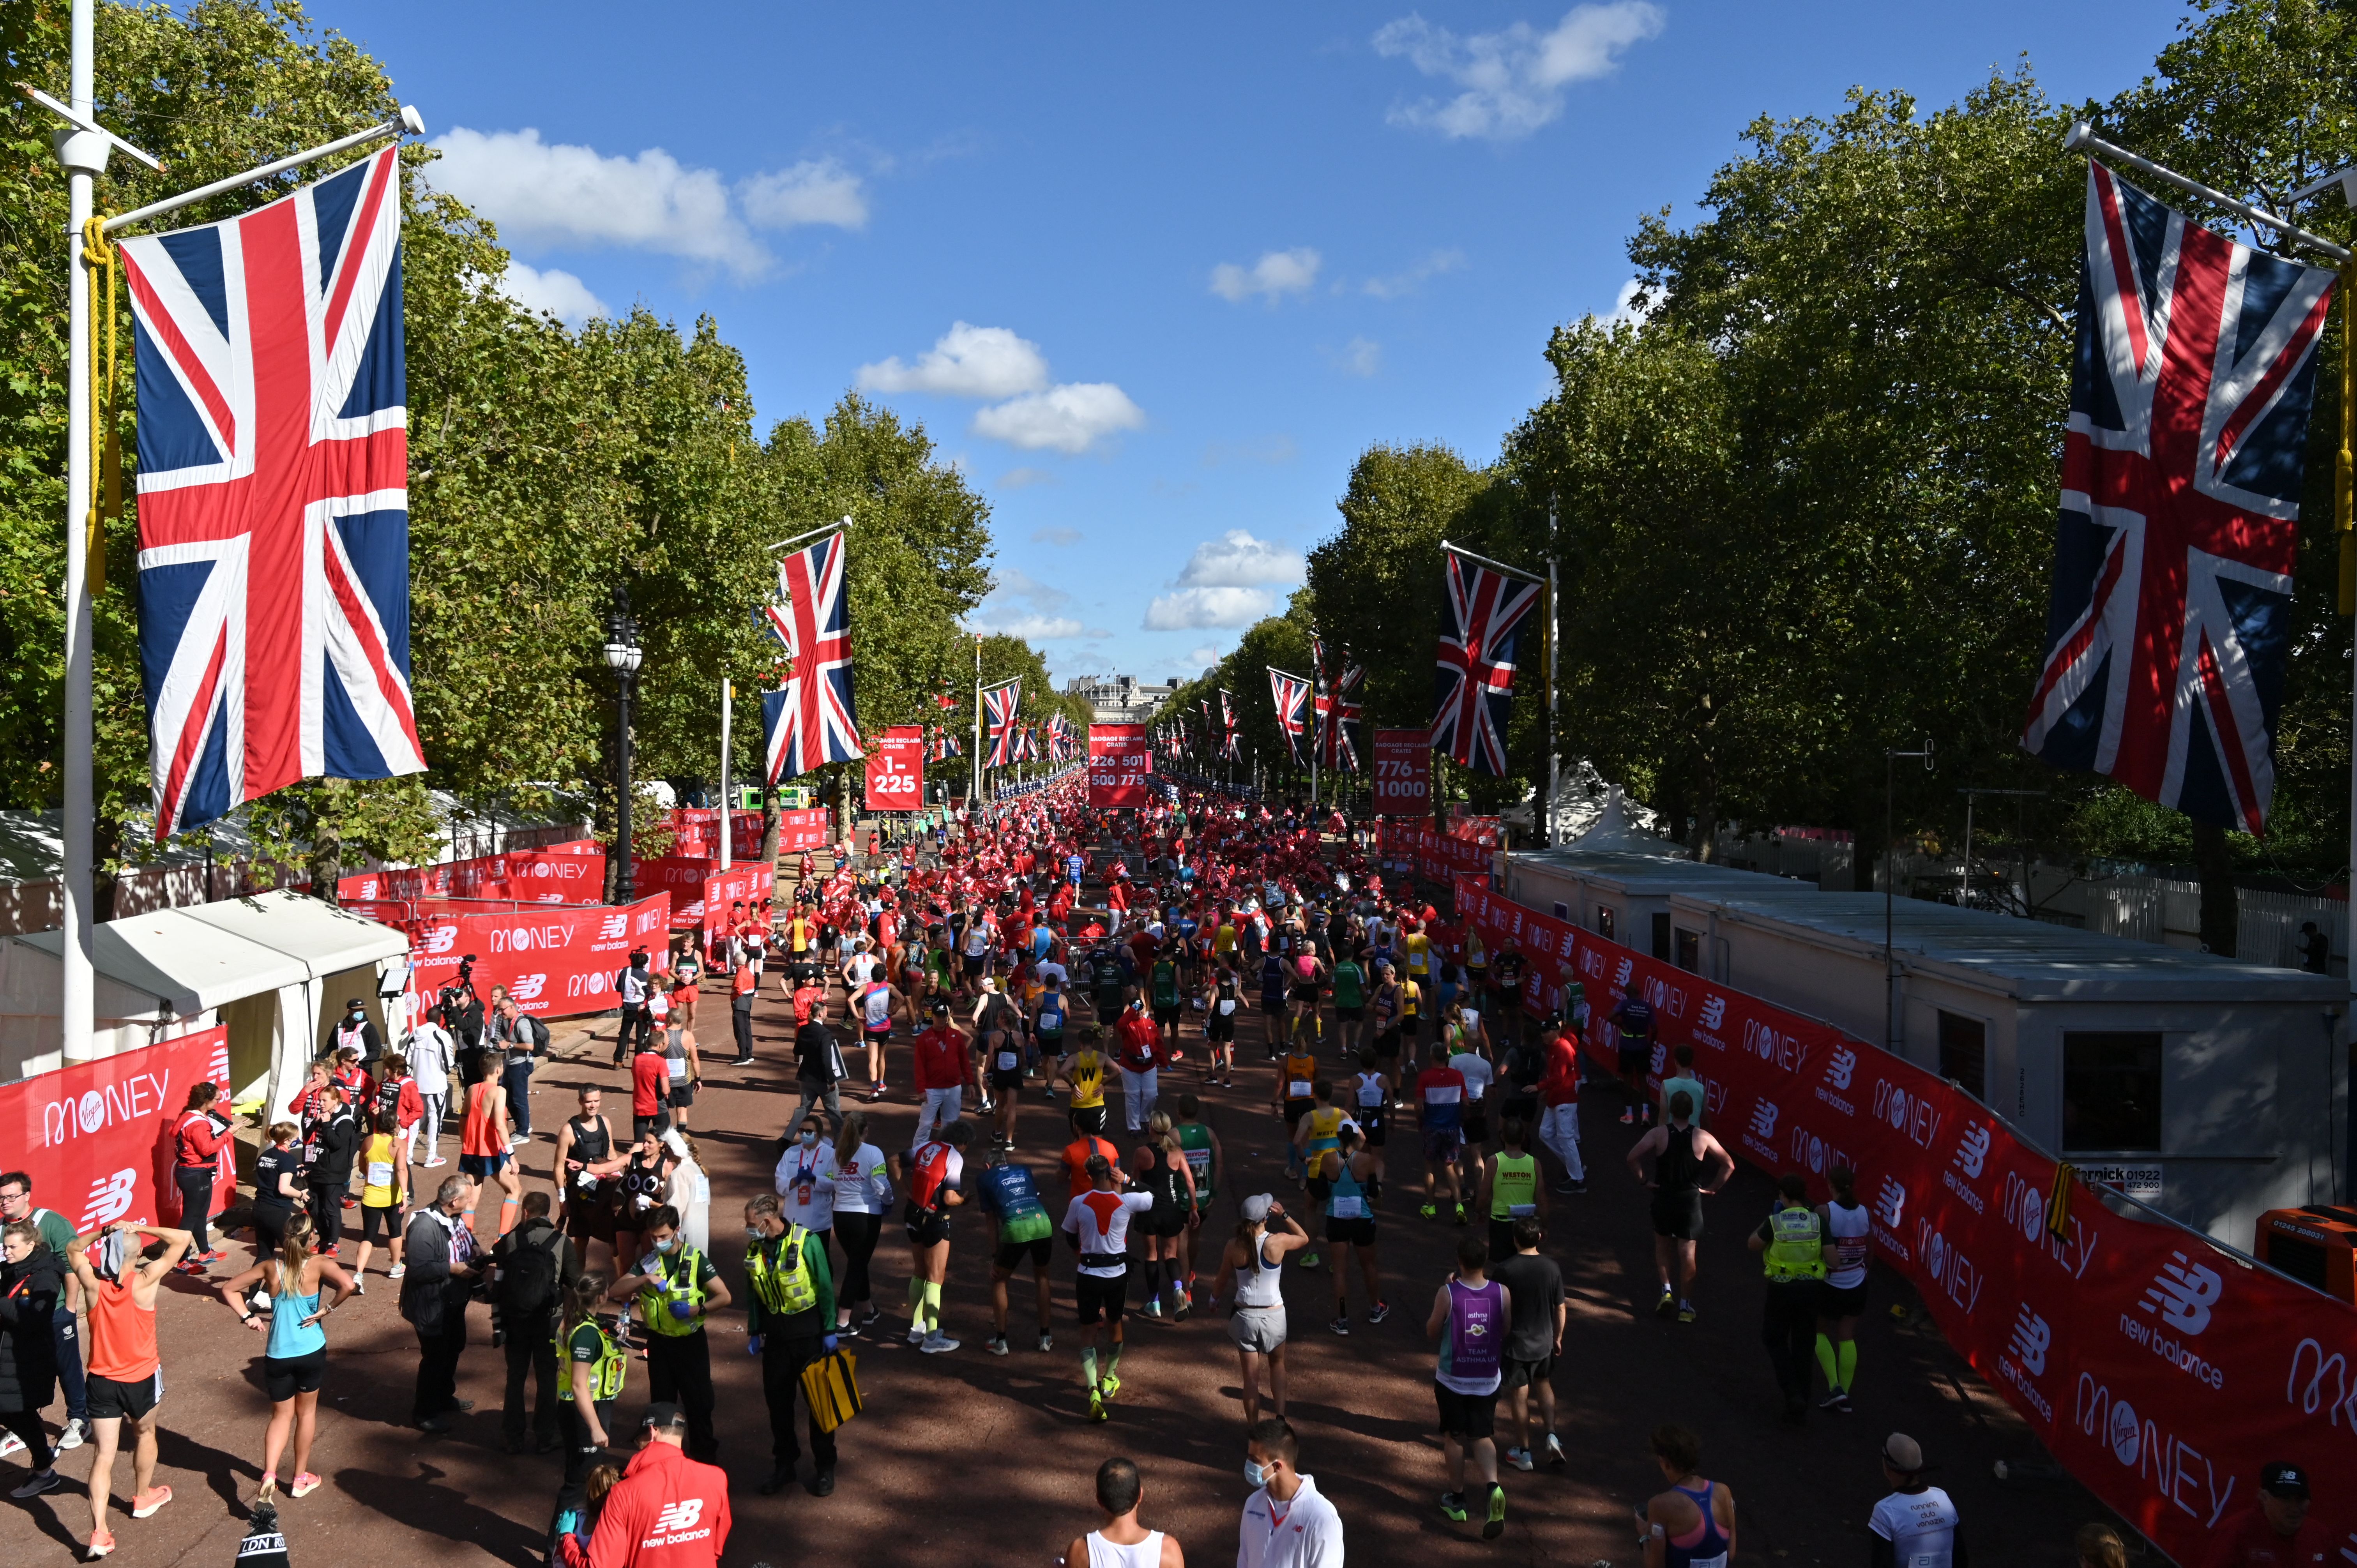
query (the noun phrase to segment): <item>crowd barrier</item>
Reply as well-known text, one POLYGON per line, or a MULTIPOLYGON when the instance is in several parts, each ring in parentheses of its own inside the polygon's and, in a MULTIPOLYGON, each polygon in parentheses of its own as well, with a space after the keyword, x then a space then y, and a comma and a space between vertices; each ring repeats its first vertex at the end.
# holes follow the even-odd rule
POLYGON ((404 930, 410 941, 410 971, 406 991, 414 1017, 430 1004, 469 953, 476 958, 471 978, 478 993, 488 999, 492 985, 504 985, 522 1011, 545 1017, 597 1013, 617 1006, 612 983, 636 947, 648 950, 653 972, 668 972, 672 897, 660 890, 628 906, 532 904, 485 912, 456 900, 349 900, 345 908, 404 930))
POLYGON ((1427 825, 1412 826, 1396 819, 1383 819, 1377 823, 1376 839, 1378 859, 1398 867, 1412 868, 1417 875, 1443 882, 1458 875, 1480 875, 1488 874, 1496 851, 1475 839, 1437 832, 1427 825))
POLYGON ((460 897, 532 903, 571 904, 595 902, 603 897, 606 855, 597 841, 586 839, 556 846, 468 858, 412 868, 388 869, 341 877, 338 884, 339 903, 460 897))
MULTIPOLYGON (((0 1137, 6 1138, 11 1164, 21 1162, 44 1202, 68 1217, 83 1235, 118 1219, 178 1224, 181 1201, 170 1170, 177 1158, 176 1133, 190 1085, 210 1079, 229 1093, 230 1079, 226 1027, 217 1026, 0 1086, 0 1137)), ((225 1209, 236 1193, 234 1149, 225 1144, 218 1158, 212 1211, 225 1209)))
MULTIPOLYGON (((1581 1048, 1613 1066, 1611 1011, 1633 990, 1652 1003, 1659 1026, 1650 1086, 1656 1091, 1669 1047, 1691 1044, 1709 1102, 1706 1125, 1735 1154, 1772 1173, 1803 1172, 1822 1199, 1826 1170, 1846 1164, 1872 1213, 1875 1256, 1910 1279, 1946 1335, 2071 1473, 2179 1563, 2206 1563, 2222 1521, 2254 1503, 2261 1465, 2292 1460, 2319 1477, 2357 1476, 2357 1312, 2230 1251, 2074 1179, 2057 1185, 2057 1161, 2027 1144, 1970 1095, 1874 1046, 1524 908, 1461 875, 1455 883, 1458 911, 1495 952, 1511 936, 1532 962, 1531 1011, 1560 1010, 1569 978, 1582 981, 1592 1023, 1581 1048)), ((2319 1488, 2311 1507, 2341 1557, 2357 1563, 2357 1485, 2319 1488)))

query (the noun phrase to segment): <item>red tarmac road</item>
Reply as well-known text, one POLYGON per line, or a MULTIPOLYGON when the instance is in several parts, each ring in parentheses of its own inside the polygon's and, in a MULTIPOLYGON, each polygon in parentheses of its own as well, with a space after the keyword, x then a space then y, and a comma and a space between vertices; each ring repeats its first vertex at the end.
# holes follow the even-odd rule
MULTIPOLYGON (((1495 1543, 1437 1515, 1442 1476, 1424 1321, 1459 1232, 1414 1217, 1413 1142, 1395 1138, 1379 1230, 1390 1320, 1332 1337, 1330 1275, 1288 1269, 1290 1416, 1302 1435, 1302 1466, 1340 1509, 1355 1563, 1641 1563, 1630 1511, 1661 1486, 1645 1443, 1654 1423, 1679 1420, 1704 1436, 1706 1474, 1728 1484, 1738 1502, 1738 1563, 1795 1567, 1866 1562, 1865 1517, 1882 1490, 1874 1454, 1888 1431, 1915 1434, 1961 1507, 1978 1562, 2068 1565, 2071 1531, 2107 1512, 2074 1483, 1998 1483, 1991 1462, 2034 1453, 2027 1430, 1944 1343, 1904 1286, 1878 1268, 1862 1337, 1857 1413, 1785 1429, 1759 1332, 1761 1284, 1741 1237, 1770 1207, 1770 1183, 1749 1166, 1709 1206, 1694 1326, 1657 1320, 1644 1193, 1620 1163, 1631 1140, 1613 1092, 1594 1090, 1585 1112, 1590 1195, 1558 1200, 1545 1250, 1563 1263, 1573 1310, 1557 1387, 1568 1469, 1506 1475, 1508 1530, 1495 1543)), ((927 1358, 904 1344, 907 1251, 891 1224, 876 1256, 881 1339, 853 1341, 867 1410, 845 1430, 835 1493, 755 1493, 770 1466, 765 1411, 737 1307, 710 1329, 735 1525, 726 1563, 1018 1564, 1044 1568, 1095 1520, 1090 1477, 1104 1456, 1125 1453, 1145 1471, 1147 1525, 1174 1531, 1197 1564, 1231 1563, 1245 1487, 1236 1361, 1222 1319, 1201 1312, 1183 1326, 1132 1318, 1121 1395, 1107 1425, 1084 1421, 1068 1250, 1058 1249, 1055 1352, 1030 1349, 1028 1276, 1016 1280, 1011 1356, 989 1356, 987 1223, 972 1212, 956 1219, 944 1325, 963 1348, 927 1358)), ((504 1362, 477 1306, 459 1391, 477 1405, 439 1439, 406 1426, 416 1342, 395 1311, 396 1285, 372 1272, 368 1296, 334 1317, 314 1466, 328 1485, 281 1510, 295 1566, 537 1561, 561 1467, 555 1456, 508 1456, 498 1447, 504 1362)), ((256 1479, 264 1417, 258 1339, 195 1282, 176 1278, 159 1316, 166 1382, 160 1477, 178 1495, 155 1519, 113 1521, 123 1565, 231 1562, 256 1479)), ((777 1136, 794 1104, 788 1010, 770 979, 758 1013, 756 1068, 710 1067, 692 1116, 714 1186, 714 1252, 733 1287, 741 1287, 738 1205, 769 1187, 777 1136)), ((1271 1189, 1292 1203, 1264 1051, 1245 1044, 1236 1087, 1202 1095, 1230 1159, 1202 1256, 1214 1262, 1243 1194, 1271 1189)), ((546 1186, 553 1134, 584 1082, 628 1098, 608 1021, 562 1042, 535 1077, 530 1185, 546 1186)), ((71 1484, 20 1508, 10 1563, 67 1562, 88 1530, 88 1445, 59 1461, 71 1484)), ((1062 1109, 1029 1090, 1019 1143, 1053 1211, 1061 1201, 1062 1109)), ((887 1069, 898 1092, 870 1111, 880 1147, 905 1146, 914 1122, 904 1038, 887 1069)), ((716 982, 701 1001, 708 1062, 726 1058, 726 992, 716 982)), ((1190 1022, 1186 1056, 1163 1094, 1195 1088, 1201 1051, 1190 1022)), ((645 1400, 644 1364, 632 1364, 623 1409, 645 1400)), ((131 1489, 128 1456, 117 1465, 118 1509, 131 1489)), ((243 1266, 243 1232, 225 1249, 243 1266)))

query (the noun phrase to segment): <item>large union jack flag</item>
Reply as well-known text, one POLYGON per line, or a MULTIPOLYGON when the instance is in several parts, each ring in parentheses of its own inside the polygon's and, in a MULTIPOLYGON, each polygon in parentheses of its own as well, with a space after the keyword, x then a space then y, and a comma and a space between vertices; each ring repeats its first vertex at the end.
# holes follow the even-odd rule
POLYGON ((140 649, 151 734, 151 776, 158 841, 308 776, 373 779, 424 770, 410 686, 405 379, 397 149, 391 148, 233 220, 121 242, 134 322, 138 426, 140 649))
POLYGON ((986 753, 985 759, 986 767, 1006 767, 1017 759, 1017 747, 1018 744, 1017 715, 1020 693, 1020 679, 1017 678, 984 692, 982 695, 985 711, 986 753))
POLYGON ((856 726, 845 587, 846 556, 845 534, 839 531, 780 559, 778 596, 761 609, 764 619, 792 661, 792 671, 780 690, 763 695, 769 782, 772 785, 830 762, 857 760, 866 755, 856 726))
POLYGON ((2106 774, 2141 795, 2208 823, 2261 832, 2273 792, 2274 727, 2282 685, 2316 346, 2326 319, 2333 274, 2263 253, 2209 231, 2091 162, 2072 392, 2044 663, 2023 736, 2024 746, 2056 767, 2106 774))
POLYGON ((1308 680, 1266 666, 1271 683, 1272 694, 1277 725, 1287 740, 1294 760, 1299 762, 1301 755, 1300 745, 1308 722, 1307 711, 1311 687, 1308 680))
POLYGON ((1441 632, 1437 653, 1436 709, 1429 745, 1473 771, 1501 777, 1507 773, 1505 727, 1510 715, 1516 628, 1539 601, 1540 586, 1465 561, 1453 551, 1445 552, 1445 595, 1441 632))
POLYGON ((1238 720, 1232 693, 1222 688, 1220 692, 1222 722, 1223 734, 1220 755, 1225 759, 1233 760, 1240 757, 1240 742, 1238 720))

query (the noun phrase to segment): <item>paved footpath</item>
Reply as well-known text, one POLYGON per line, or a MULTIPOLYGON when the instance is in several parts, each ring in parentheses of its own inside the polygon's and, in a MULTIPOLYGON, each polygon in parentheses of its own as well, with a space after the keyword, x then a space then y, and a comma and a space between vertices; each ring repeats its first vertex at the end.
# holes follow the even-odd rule
MULTIPOLYGON (((1661 1486, 1644 1444, 1653 1423, 1676 1419, 1703 1434, 1706 1475, 1729 1483, 1738 1501, 1738 1563, 1788 1568, 1866 1562, 1865 1517, 1881 1491, 1874 1452, 1891 1429, 1918 1436, 1961 1507, 1978 1562, 2068 1565, 2071 1530, 2107 1512, 2074 1483, 1998 1483, 1991 1463, 2034 1452, 2025 1427, 1942 1339, 1905 1285, 1878 1268, 1862 1341, 1857 1414, 1785 1429, 1758 1328, 1760 1284, 1741 1237, 1770 1207, 1770 1184, 1748 1165, 1709 1208, 1695 1326, 1656 1320, 1644 1194, 1620 1163, 1631 1140, 1609 1090, 1586 1111, 1590 1195, 1559 1200, 1546 1251, 1563 1262, 1573 1309, 1558 1389, 1568 1470, 1507 1474, 1509 1528, 1493 1544, 1436 1512, 1442 1476, 1423 1321, 1458 1232, 1413 1217, 1412 1142, 1397 1138, 1380 1230, 1389 1321, 1332 1337, 1329 1276, 1286 1269, 1292 1334, 1288 1414, 1303 1435, 1303 1465, 1341 1510, 1353 1562, 1639 1564, 1630 1509, 1661 1486)), ((1107 1455, 1128 1454, 1146 1472, 1148 1525, 1174 1531, 1198 1565, 1232 1562, 1244 1487, 1235 1359, 1222 1319, 1201 1313, 1182 1326, 1132 1318, 1122 1394, 1106 1426, 1084 1421, 1068 1251, 1058 1248, 1057 1350, 988 1356, 988 1247, 979 1217, 958 1218, 944 1325, 963 1348, 926 1358, 903 1343, 907 1251, 891 1224, 875 1262, 883 1338, 854 1342, 867 1412, 843 1431, 838 1489, 827 1498, 753 1490, 770 1468, 765 1411, 737 1309, 712 1327, 722 1444, 736 1520, 726 1563, 1047 1564, 1094 1520, 1089 1476, 1107 1455)), ((281 1509, 296 1566, 536 1562, 559 1472, 556 1456, 507 1456, 498 1448, 504 1356, 489 1346, 488 1309, 476 1306, 459 1392, 477 1405, 439 1439, 404 1426, 416 1344, 395 1311, 396 1286, 372 1273, 368 1297, 334 1317, 314 1466, 328 1485, 281 1509)), ((114 1520, 120 1564, 231 1561, 254 1482, 264 1418, 258 1340, 193 1282, 176 1278, 159 1316, 167 1388, 160 1475, 177 1499, 151 1520, 114 1520)), ((758 1066, 710 1068, 693 1115, 714 1186, 714 1251, 734 1290, 741 1286, 738 1205, 769 1187, 778 1135, 793 1105, 790 1015, 771 977, 757 1014, 758 1066)), ((1203 1248, 1214 1261, 1242 1195, 1272 1188, 1291 1201, 1264 1052, 1247 1043, 1236 1088, 1202 1096, 1232 1163, 1203 1248)), ((627 1079, 609 1065, 613 1023, 566 1032, 535 1077, 529 1182, 544 1187, 557 1127, 582 1083, 597 1083, 626 1115, 627 1079)), ((66 1563, 87 1530, 88 1446, 60 1460, 72 1484, 21 1508, 10 1563, 66 1563)), ((1061 1200, 1062 1103, 1031 1096, 1019 1141, 1053 1209, 1061 1200)), ((871 1111, 879 1146, 905 1145, 914 1123, 904 1038, 887 1069, 898 1092, 871 1111)), ((726 1041, 726 992, 705 986, 701 1037, 726 1041)), ((1192 1088, 1201 1058, 1191 1019, 1186 1059, 1163 1092, 1192 1088)), ((1014 1325, 1029 1322, 1028 1274, 1016 1280, 1014 1325)), ((632 1363, 625 1409, 645 1399, 644 1364, 632 1363)), ((242 1231, 225 1249, 240 1267, 248 1254, 242 1231)))

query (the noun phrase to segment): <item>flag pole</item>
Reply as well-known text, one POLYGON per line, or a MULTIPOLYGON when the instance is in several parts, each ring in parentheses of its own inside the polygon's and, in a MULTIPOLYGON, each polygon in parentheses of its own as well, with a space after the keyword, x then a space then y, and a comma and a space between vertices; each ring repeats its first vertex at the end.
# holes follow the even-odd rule
POLYGON ((720 738, 719 787, 720 806, 718 858, 720 870, 725 873, 732 867, 733 817, 730 789, 731 730, 733 682, 728 677, 722 680, 720 738))
MULTIPOLYGON (((62 807, 60 1061, 67 1064, 91 1060, 94 1047, 94 983, 92 606, 88 584, 87 517, 92 490, 90 285, 82 239, 91 211, 93 177, 104 168, 110 144, 100 136, 81 130, 57 140, 57 156, 69 173, 69 413, 65 585, 65 683, 61 768, 62 807)), ((71 0, 70 105, 85 119, 93 114, 94 0, 71 0)))
POLYGON ((1559 786, 1559 757, 1556 728, 1556 686, 1559 636, 1558 611, 1557 504, 1555 493, 1550 492, 1548 518, 1547 598, 1546 639, 1547 767, 1546 795, 1542 808, 1544 818, 1542 843, 1550 850, 1557 845, 1553 807, 1559 786))
POLYGON ((2228 209, 2248 220, 2280 231, 2286 238, 2312 247, 2345 263, 2352 259, 2352 250, 2293 224, 2290 220, 2219 191, 2211 187, 2095 136, 2088 121, 2074 122, 2064 140, 2065 150, 2087 151, 2134 168, 2228 209))
POLYGON ((970 813, 979 809, 982 769, 983 745, 981 663, 982 637, 977 633, 974 639, 974 732, 969 807, 970 813))

